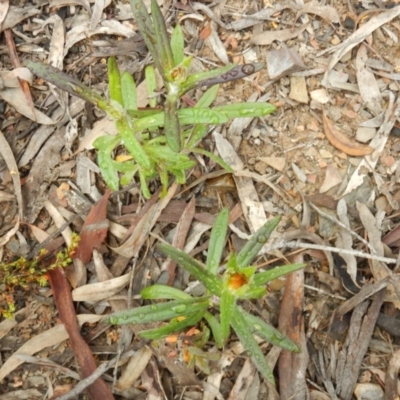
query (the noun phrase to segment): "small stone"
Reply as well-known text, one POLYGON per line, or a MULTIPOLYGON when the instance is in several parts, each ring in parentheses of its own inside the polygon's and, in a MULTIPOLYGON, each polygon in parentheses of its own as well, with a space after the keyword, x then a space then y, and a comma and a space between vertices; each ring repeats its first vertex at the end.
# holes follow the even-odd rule
POLYGON ((290 79, 291 85, 289 97, 293 100, 298 101, 296 102, 307 104, 309 101, 305 77, 301 77, 293 76, 290 79))
POLYGON ((260 157, 257 159, 277 170, 281 172, 284 170, 285 166, 285 158, 281 157, 260 157))
POLYGON ((376 134, 376 130, 374 128, 364 127, 360 127, 357 129, 356 136, 356 140, 362 143, 366 143, 370 141, 375 135, 376 134))
POLYGON ((322 158, 327 159, 331 159, 333 156, 330 152, 324 149, 320 149, 319 151, 319 155, 320 154, 322 158))
POLYGON ((325 179, 319 191, 319 193, 324 193, 328 191, 334 187, 342 182, 342 178, 338 170, 335 165, 331 164, 329 164, 326 169, 326 174, 325 179))
POLYGON ((275 79, 283 77, 293 73, 299 71, 306 69, 306 67, 303 62, 299 55, 294 51, 285 46, 281 48, 282 49, 269 51, 266 56, 268 72, 270 79, 275 79))
POLYGON ((327 94, 326 90, 322 88, 323 89, 318 89, 311 92, 310 93, 311 99, 312 99, 319 102, 319 103, 324 104, 328 103, 330 100, 329 96, 327 94))

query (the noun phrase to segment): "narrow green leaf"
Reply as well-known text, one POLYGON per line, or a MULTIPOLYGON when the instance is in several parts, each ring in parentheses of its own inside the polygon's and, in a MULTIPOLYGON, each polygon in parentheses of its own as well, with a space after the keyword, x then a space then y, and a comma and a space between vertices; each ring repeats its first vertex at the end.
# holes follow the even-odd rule
POLYGON ((143 299, 168 299, 181 300, 193 298, 190 295, 176 288, 165 285, 156 284, 147 287, 142 290, 140 294, 143 299))
POLYGON ((206 264, 207 268, 212 274, 217 275, 219 265, 225 245, 226 235, 228 226, 229 214, 229 208, 223 208, 218 215, 215 221, 212 229, 210 238, 206 264))
POLYGON ((130 127, 125 118, 120 120, 116 121, 117 130, 123 141, 126 148, 129 152, 132 157, 137 161, 140 166, 146 170, 150 170, 152 167, 151 162, 148 156, 144 150, 142 146, 136 137, 133 131, 130 127))
POLYGON ((204 318, 207 322, 211 329, 213 336, 215 342, 218 348, 223 348, 225 343, 224 342, 222 338, 221 332, 221 328, 220 324, 214 315, 207 311, 204 315, 204 318))
POLYGON ((149 199, 151 198, 151 194, 149 188, 147 184, 147 179, 145 175, 142 170, 139 170, 139 174, 140 184, 141 191, 145 199, 149 199))
POLYGON ((216 97, 218 93, 219 87, 219 85, 213 85, 213 86, 206 90, 206 91, 198 101, 194 107, 197 108, 207 108, 212 104, 216 97))
POLYGON ((37 63, 27 60, 24 63, 34 74, 71 94, 84 100, 97 105, 98 103, 102 104, 104 101, 103 97, 98 93, 71 76, 56 68, 46 64, 37 63))
POLYGON ((156 107, 157 103, 157 100, 155 92, 157 89, 157 83, 156 74, 153 66, 152 65, 148 65, 145 69, 145 78, 149 99, 149 103, 150 107, 156 107))
POLYGON ((264 339, 270 343, 277 346, 289 351, 298 353, 301 351, 300 347, 274 327, 268 324, 260 318, 249 313, 244 310, 238 306, 238 309, 244 318, 251 332, 264 339))
POLYGON ((115 57, 110 57, 108 60, 108 73, 109 87, 110 99, 115 101, 122 105, 123 105, 122 91, 121 86, 121 79, 119 69, 115 57))
POLYGON ((265 244, 273 231, 279 223, 281 217, 277 216, 268 222, 257 231, 245 245, 242 249, 237 256, 237 261, 239 268, 243 268, 249 266, 252 261, 256 256, 261 249, 265 244))
POLYGON ((146 339, 154 340, 158 340, 163 338, 174 333, 179 332, 188 327, 191 327, 195 325, 202 319, 204 315, 204 310, 195 313, 189 314, 183 319, 174 319, 167 325, 156 329, 146 330, 139 332, 140 336, 146 339))
POLYGON ((206 311, 209 305, 209 298, 193 298, 189 299, 169 301, 164 303, 155 304, 117 312, 110 315, 103 319, 103 322, 113 325, 132 324, 141 324, 151 322, 155 322, 167 320, 201 311, 206 311))
POLYGON ((155 63, 160 72, 162 71, 161 59, 159 56, 156 45, 157 41, 153 27, 154 24, 150 17, 144 4, 142 0, 130 0, 131 8, 137 24, 149 51, 152 56, 155 63))
POLYGON ((210 158, 217 163, 228 172, 233 173, 234 171, 223 159, 219 157, 214 154, 203 149, 197 148, 193 148, 189 150, 192 151, 190 152, 201 154, 206 156, 210 158))
POLYGON ((257 117, 264 116, 276 111, 276 106, 268 103, 263 103, 259 102, 251 103, 245 102, 247 103, 238 103, 219 106, 212 108, 214 110, 219 112, 224 115, 229 119, 245 117, 257 117))
MULTIPOLYGON (((206 81, 209 79, 217 77, 227 73, 235 68, 237 66, 234 64, 230 64, 220 68, 218 68, 205 72, 189 75, 185 82, 181 85, 179 93, 180 96, 192 89, 198 86, 202 86, 202 82, 206 81)), ((206 86, 208 85, 203 85, 206 86)))
POLYGON ((135 110, 129 109, 131 110, 127 110, 127 111, 129 115, 130 116, 135 119, 139 119, 153 116, 157 114, 160 114, 160 110, 158 109, 147 109, 135 110))
POLYGON ((127 110, 138 110, 137 99, 137 88, 133 76, 126 71, 124 71, 121 76, 121 85, 123 101, 124 108, 127 110))
POLYGON ((176 96, 168 95, 167 96, 164 106, 165 113, 164 116, 164 132, 166 139, 168 145, 171 150, 178 153, 181 149, 181 136, 179 119, 178 114, 178 99, 176 96))
POLYGON ((253 280, 254 284, 259 286, 278 278, 285 275, 303 268, 308 264, 305 263, 301 263, 297 264, 293 264, 285 265, 273 268, 273 269, 255 274, 253 280))
POLYGON ((195 147, 208 133, 208 128, 209 128, 207 124, 196 124, 193 128, 190 137, 185 146, 186 149, 191 149, 195 147))
POLYGON ((222 293, 222 281, 217 277, 211 273, 206 269, 205 265, 196 260, 184 252, 169 245, 165 244, 157 244, 157 248, 177 263, 188 272, 196 279, 202 282, 207 289, 212 293, 220 297, 222 293))
MULTIPOLYGON (((220 124, 225 123, 229 120, 224 115, 216 111, 209 109, 185 108, 187 109, 179 109, 178 114, 180 125, 197 124, 220 124)), ((151 128, 164 126, 164 112, 159 112, 156 114, 133 121, 133 128, 135 132, 139 132, 151 128)))
POLYGON ((229 337, 233 310, 235 306, 236 299, 232 291, 227 288, 222 291, 222 295, 220 299, 220 316, 221 334, 223 343, 226 343, 229 337))
POLYGON ((174 68, 174 59, 172 53, 170 42, 166 27, 164 18, 156 0, 151 0, 151 10, 153 22, 153 26, 155 35, 156 42, 155 44, 160 60, 161 67, 164 68, 159 72, 164 76, 166 76, 168 72, 174 68))
POLYGON ((175 27, 171 36, 171 47, 175 66, 179 65, 183 61, 184 57, 184 39, 183 32, 181 27, 178 23, 175 27))
POLYGON ((241 313, 236 305, 233 310, 232 326, 241 343, 248 353, 256 367, 263 377, 273 384, 275 383, 274 377, 272 372, 266 359, 262 351, 252 333, 245 319, 241 313))
POLYGON ((93 146, 99 150, 97 155, 99 168, 100 168, 102 176, 109 188, 113 191, 117 191, 119 187, 118 176, 116 169, 114 168, 113 161, 111 154, 115 147, 119 144, 120 140, 119 138, 114 136, 109 135, 105 135, 98 138, 94 141, 93 146))

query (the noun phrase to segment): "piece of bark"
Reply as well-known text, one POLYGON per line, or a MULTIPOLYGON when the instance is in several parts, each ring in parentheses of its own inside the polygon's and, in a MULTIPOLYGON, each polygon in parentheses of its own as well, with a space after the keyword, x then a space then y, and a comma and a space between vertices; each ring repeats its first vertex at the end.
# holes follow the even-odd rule
POLYGON ((382 306, 386 289, 384 288, 373 296, 372 303, 366 301, 360 304, 355 308, 351 319, 350 326, 346 339, 338 356, 336 381, 337 383, 336 392, 340 399, 344 400, 348 400, 352 399, 353 394, 360 372, 360 368, 372 336, 374 330, 381 306, 382 306))
MULTIPOLYGON (((304 297, 304 270, 300 270, 288 275, 283 298, 281 305, 281 310, 279 320, 279 330, 284 333, 302 348, 300 353, 294 353, 284 350, 282 350, 279 360, 279 374, 280 394, 282 399, 294 398, 297 400, 307 399, 309 395, 306 383, 306 371, 309 358, 306 343, 304 325, 303 310, 302 312, 304 297)), ((297 258, 294 262, 301 262, 297 258)))
POLYGON ((78 258, 85 264, 89 262, 92 256, 93 248, 99 249, 103 243, 108 231, 109 226, 109 222, 106 217, 107 213, 107 205, 111 192, 108 188, 104 195, 98 203, 94 205, 84 223, 80 237, 80 241, 75 253, 74 258, 78 258))
MULTIPOLYGON (((56 268, 48 272, 50 282, 55 302, 61 319, 69 336, 70 342, 78 364, 81 370, 80 375, 85 378, 92 374, 97 368, 93 355, 88 345, 82 337, 80 333, 80 329, 77 321, 70 288, 63 271, 61 268, 56 268)), ((100 399, 105 400, 115 400, 110 389, 102 379, 97 379, 94 383, 87 388, 89 394, 91 399, 96 400, 100 399)))

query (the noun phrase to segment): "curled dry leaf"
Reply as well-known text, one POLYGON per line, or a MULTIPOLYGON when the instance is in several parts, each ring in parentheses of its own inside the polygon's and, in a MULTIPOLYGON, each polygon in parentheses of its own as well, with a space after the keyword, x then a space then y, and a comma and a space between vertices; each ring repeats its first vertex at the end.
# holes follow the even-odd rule
POLYGON ((329 142, 336 148, 348 155, 361 157, 371 154, 375 149, 367 145, 363 145, 354 141, 350 140, 344 133, 338 130, 328 118, 326 115, 323 115, 324 132, 329 142))

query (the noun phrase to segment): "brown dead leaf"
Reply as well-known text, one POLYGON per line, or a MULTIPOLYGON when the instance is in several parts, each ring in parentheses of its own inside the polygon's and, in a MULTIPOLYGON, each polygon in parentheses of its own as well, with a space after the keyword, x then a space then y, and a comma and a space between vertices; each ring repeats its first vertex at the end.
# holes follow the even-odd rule
POLYGON ((79 244, 74 257, 79 259, 84 263, 88 263, 91 259, 93 248, 100 248, 108 232, 109 222, 106 218, 107 208, 107 203, 111 192, 108 188, 101 200, 93 207, 85 221, 84 225, 81 232, 81 236, 79 244))
POLYGON ((199 38, 203 40, 207 39, 210 35, 212 31, 212 26, 210 23, 206 25, 199 34, 199 38))
POLYGON ((374 150, 373 148, 367 145, 363 145, 357 142, 351 140, 342 132, 338 130, 328 118, 326 115, 323 115, 324 132, 329 142, 336 148, 348 155, 361 157, 372 153, 374 150))

